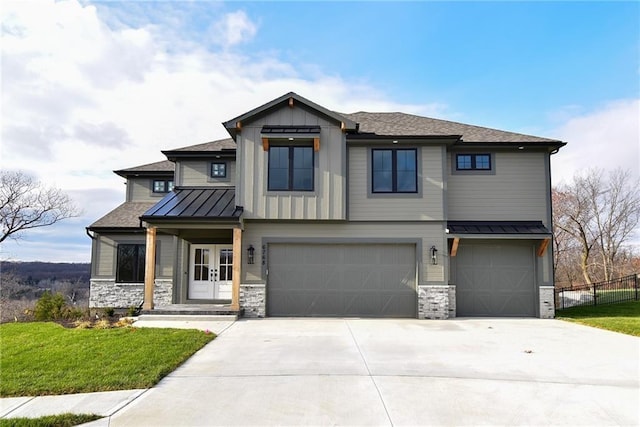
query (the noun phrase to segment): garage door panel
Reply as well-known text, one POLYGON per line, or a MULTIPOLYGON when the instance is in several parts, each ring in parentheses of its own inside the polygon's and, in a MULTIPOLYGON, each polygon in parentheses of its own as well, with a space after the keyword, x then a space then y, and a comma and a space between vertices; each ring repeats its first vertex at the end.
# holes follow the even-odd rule
POLYGON ((269 278, 267 288, 268 316, 353 316, 416 317, 417 299, 415 281, 415 245, 330 244, 272 244, 269 248, 269 278))
POLYGON ((458 316, 535 316, 536 299, 533 244, 528 242, 510 242, 492 243, 468 242, 460 245, 457 256, 456 308, 458 316))

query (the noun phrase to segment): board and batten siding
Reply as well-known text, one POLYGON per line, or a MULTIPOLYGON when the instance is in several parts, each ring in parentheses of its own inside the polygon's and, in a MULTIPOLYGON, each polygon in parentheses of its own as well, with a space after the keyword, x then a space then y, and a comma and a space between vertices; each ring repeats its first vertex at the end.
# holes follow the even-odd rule
POLYGON ((243 254, 251 244, 255 249, 256 264, 243 264, 241 283, 263 283, 267 280, 263 275, 263 270, 261 261, 263 257, 262 248, 263 240, 275 240, 279 242, 318 243, 404 243, 410 240, 415 240, 421 244, 416 249, 418 260, 418 284, 428 283, 445 284, 446 258, 446 242, 443 223, 378 223, 374 222, 342 223, 328 223, 290 222, 284 223, 261 221, 247 221, 245 225, 245 230, 243 234, 243 254), (439 250, 439 260, 438 265, 431 265, 429 249, 434 244, 439 250))
MULTIPOLYGON (((349 220, 385 220, 418 221, 435 220, 440 221, 444 219, 443 200, 443 166, 444 146, 424 146, 418 147, 418 154, 420 163, 418 172, 419 190, 418 194, 371 194, 371 167, 370 162, 371 151, 369 147, 359 147, 349 147, 349 190, 349 202, 348 212, 349 220)), ((398 148, 414 148, 402 146, 398 148)))
MULTIPOLYGON (((115 279, 116 271, 117 246, 119 243, 128 244, 146 244, 146 238, 144 234, 119 234, 115 235, 97 235, 95 243, 96 261, 93 273, 93 277, 98 278, 111 278, 115 279)), ((173 275, 174 251, 174 237, 169 235, 157 235, 156 257, 157 261, 156 268, 156 278, 171 278, 173 275)))
POLYGON ((489 175, 452 173, 452 163, 456 153, 450 153, 447 157, 448 182, 447 187, 448 220, 534 220, 541 221, 548 226, 548 190, 546 158, 549 154, 542 152, 496 152, 494 160, 495 174, 489 175))
POLYGON ((235 186, 236 166, 235 161, 225 159, 221 160, 213 159, 207 160, 180 160, 175 167, 179 170, 178 176, 180 181, 177 185, 182 186, 209 186, 213 187, 230 186, 235 186), (227 165, 227 177, 218 179, 210 177, 210 167, 211 163, 216 161, 224 161, 227 165))
POLYGON ((244 123, 241 132, 237 137, 237 158, 242 160, 243 164, 238 175, 239 181, 236 190, 237 205, 243 206, 245 219, 287 219, 310 220, 328 220, 345 219, 345 138, 338 124, 330 122, 300 107, 285 107, 249 123, 244 123), (317 125, 321 127, 319 152, 314 152, 314 192, 293 191, 268 191, 268 151, 263 150, 261 130, 264 125, 317 125))

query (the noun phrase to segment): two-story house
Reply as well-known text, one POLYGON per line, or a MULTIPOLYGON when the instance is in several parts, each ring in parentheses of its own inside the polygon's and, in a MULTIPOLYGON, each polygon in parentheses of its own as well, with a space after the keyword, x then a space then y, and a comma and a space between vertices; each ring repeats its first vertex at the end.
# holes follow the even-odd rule
POLYGON ((554 317, 550 156, 566 144, 561 141, 400 113, 342 113, 331 111, 294 93, 289 93, 223 123, 231 138, 162 152, 167 161, 115 171, 127 181, 126 202, 87 228, 92 240, 91 307, 126 307, 141 304, 147 310, 175 305, 221 304, 246 316, 349 316, 443 318, 462 316, 525 316, 547 318, 554 317))

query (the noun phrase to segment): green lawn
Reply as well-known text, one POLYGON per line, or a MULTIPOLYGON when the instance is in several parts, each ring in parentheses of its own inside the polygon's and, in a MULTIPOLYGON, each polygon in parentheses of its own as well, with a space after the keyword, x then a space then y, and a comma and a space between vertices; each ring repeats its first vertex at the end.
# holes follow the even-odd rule
POLYGON ((150 328, 69 329, 52 322, 35 322, 31 323, 8 323, 0 325, 0 370, 2 377, 0 384, 0 396, 28 396, 103 391, 151 387, 215 337, 215 334, 194 330, 150 328))
POLYGON ((90 414, 62 414, 58 415, 46 416, 38 418, 14 418, 0 419, 0 427, 71 427, 90 422, 102 418, 101 416, 90 414))
POLYGON ((629 301, 625 302, 606 305, 574 307, 556 311, 556 318, 599 328, 636 336, 640 336, 640 301, 629 301))

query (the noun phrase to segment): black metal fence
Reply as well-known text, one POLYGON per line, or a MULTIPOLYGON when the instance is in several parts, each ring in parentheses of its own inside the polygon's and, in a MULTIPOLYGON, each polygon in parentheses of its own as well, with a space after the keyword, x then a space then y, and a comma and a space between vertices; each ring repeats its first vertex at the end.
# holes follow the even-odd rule
POLYGON ((639 299, 640 274, 635 274, 608 281, 568 288, 555 289, 555 305, 557 310, 578 306, 589 306, 609 304, 639 299))

